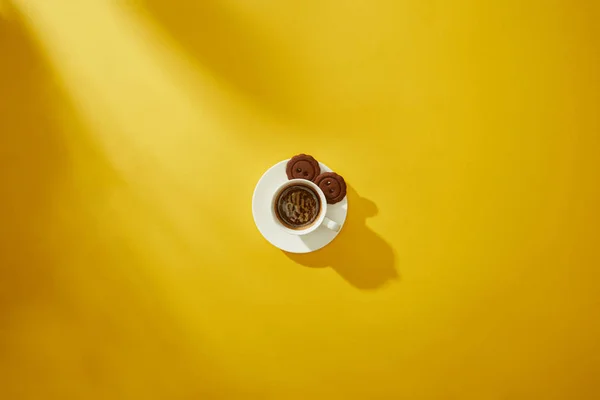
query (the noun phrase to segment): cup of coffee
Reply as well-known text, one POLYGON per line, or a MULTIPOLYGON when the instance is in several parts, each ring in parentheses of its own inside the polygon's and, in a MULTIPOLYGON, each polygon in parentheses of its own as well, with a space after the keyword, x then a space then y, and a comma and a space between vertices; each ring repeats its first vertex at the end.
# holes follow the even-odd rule
POLYGON ((288 233, 296 235, 305 235, 314 231, 322 225, 334 231, 339 231, 342 226, 326 217, 327 203, 324 193, 315 183, 304 179, 293 179, 284 183, 275 191, 272 202, 271 207, 272 214, 274 219, 282 229, 288 233))

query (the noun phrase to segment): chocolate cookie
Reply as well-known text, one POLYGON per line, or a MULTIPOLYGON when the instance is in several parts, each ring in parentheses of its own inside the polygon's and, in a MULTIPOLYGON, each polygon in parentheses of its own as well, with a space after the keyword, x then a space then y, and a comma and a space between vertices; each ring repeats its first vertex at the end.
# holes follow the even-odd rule
POLYGON ((310 181, 314 181, 316 177, 320 174, 320 167, 318 161, 313 158, 312 156, 304 154, 300 154, 291 158, 287 164, 286 173, 289 179, 305 179, 310 181))
POLYGON ((321 174, 316 178, 315 183, 320 187, 324 194, 327 200, 327 204, 334 204, 342 200, 346 195, 347 189, 345 181, 343 177, 333 172, 326 172, 321 174))

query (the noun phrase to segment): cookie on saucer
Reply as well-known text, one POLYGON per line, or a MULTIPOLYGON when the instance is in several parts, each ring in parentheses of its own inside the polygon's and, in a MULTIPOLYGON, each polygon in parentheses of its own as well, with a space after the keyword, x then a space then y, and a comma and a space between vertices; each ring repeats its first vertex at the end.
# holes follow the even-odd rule
POLYGON ((316 178, 315 182, 323 192, 327 200, 327 204, 334 204, 342 200, 346 195, 347 191, 347 187, 345 181, 343 177, 333 172, 326 172, 321 174, 316 178))
POLYGON ((293 157, 288 161, 286 169, 286 173, 289 179, 305 179, 310 181, 314 181, 316 177, 320 175, 320 167, 318 161, 309 155, 304 154, 300 154, 293 157))

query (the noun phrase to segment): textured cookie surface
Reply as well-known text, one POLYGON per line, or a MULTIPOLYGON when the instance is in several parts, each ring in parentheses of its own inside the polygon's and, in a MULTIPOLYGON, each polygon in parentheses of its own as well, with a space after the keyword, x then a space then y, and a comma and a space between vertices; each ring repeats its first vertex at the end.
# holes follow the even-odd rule
POLYGON ((316 178, 315 183, 320 187, 324 194, 329 204, 334 204, 342 200, 346 195, 347 189, 345 181, 343 177, 333 172, 328 172, 321 174, 316 178))
POLYGON ((286 173, 289 179, 305 179, 310 181, 314 181, 316 177, 320 174, 320 167, 318 161, 309 155, 304 154, 300 154, 293 157, 288 161, 286 169, 286 173))

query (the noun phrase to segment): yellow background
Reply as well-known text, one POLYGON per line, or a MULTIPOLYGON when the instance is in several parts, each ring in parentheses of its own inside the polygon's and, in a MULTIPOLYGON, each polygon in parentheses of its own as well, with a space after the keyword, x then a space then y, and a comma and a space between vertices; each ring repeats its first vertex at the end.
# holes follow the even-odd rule
POLYGON ((596 1, 356 0, 2 0, 0 14, 0 399, 596 399, 600 398, 600 214, 600 8, 596 1), (312 255, 288 255, 269 245, 254 227, 250 204, 255 183, 269 166, 300 151, 310 153, 344 176, 350 185, 348 222, 339 238, 329 247, 312 255))

